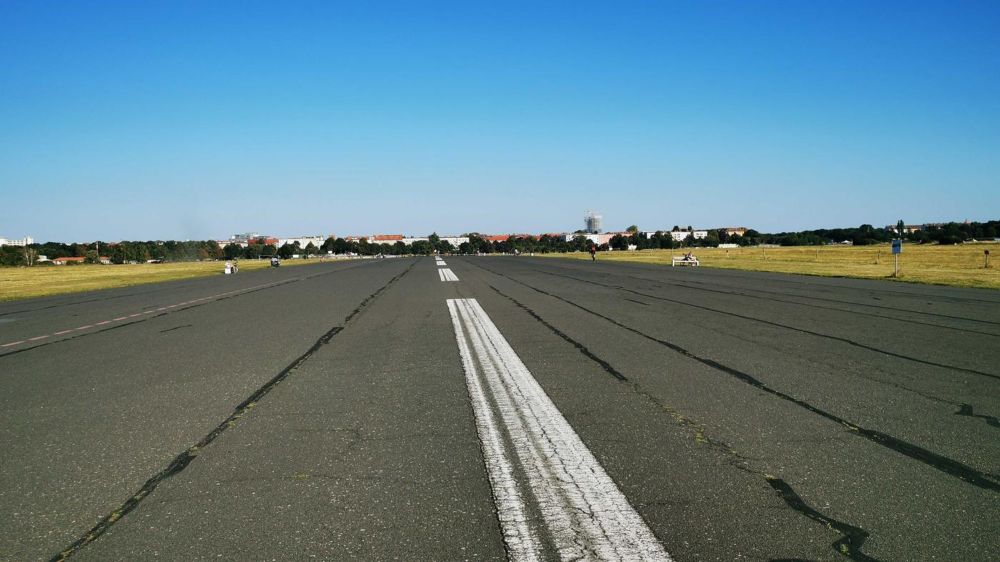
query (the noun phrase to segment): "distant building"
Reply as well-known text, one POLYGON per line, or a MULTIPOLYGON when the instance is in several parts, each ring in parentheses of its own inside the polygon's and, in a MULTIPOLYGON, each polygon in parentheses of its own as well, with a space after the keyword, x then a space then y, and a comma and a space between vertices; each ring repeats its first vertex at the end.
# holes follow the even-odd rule
POLYGON ((469 242, 469 236, 440 236, 439 238, 441 242, 448 242, 453 246, 457 248, 461 244, 469 242))
POLYGON ((256 244, 261 243, 265 245, 278 245, 278 238, 265 235, 261 235, 255 232, 250 232, 231 236, 229 240, 217 242, 222 246, 235 243, 244 248, 251 244, 256 244))
POLYGON ((594 244, 599 246, 605 244, 609 244, 612 237, 613 237, 617 234, 624 234, 622 233, 574 233, 563 235, 565 242, 571 242, 578 236, 582 236, 594 244))
MULTIPOLYGON (((923 224, 918 225, 904 225, 903 230, 903 234, 909 234, 921 231, 926 229, 932 226, 937 226, 939 225, 923 224)), ((888 232, 892 232, 895 233, 897 230, 897 225, 887 225, 884 230, 888 232)))
POLYGON ((253 232, 249 232, 247 233, 239 234, 235 234, 231 236, 229 242, 239 243, 242 245, 246 245, 251 241, 256 239, 260 237, 259 233, 253 232))
POLYGON ((29 236, 27 236, 21 239, 14 239, 0 238, 0 246, 18 246, 22 247, 30 245, 34 243, 34 239, 29 236))
POLYGON ((748 229, 745 227, 723 227, 715 230, 727 233, 725 235, 732 236, 736 235, 743 237, 746 233, 748 229))
POLYGON ((382 234, 378 234, 368 237, 368 242, 372 244, 394 244, 397 242, 403 242, 404 238, 403 234, 390 234, 386 235, 382 234))
POLYGON ((674 241, 680 242, 685 240, 688 236, 692 236, 695 239, 703 239, 708 237, 708 230, 694 230, 690 231, 682 230, 680 231, 672 231, 670 234, 674 241))
POLYGON ((584 218, 585 224, 584 231, 591 234, 597 234, 601 232, 602 226, 602 216, 593 211, 588 211, 584 218))
POLYGON ((278 238, 276 246, 280 247, 286 244, 292 245, 294 246, 297 242, 300 248, 305 249, 311 242, 317 249, 321 247, 327 238, 319 235, 315 235, 313 236, 307 236, 284 238, 278 238))
MULTIPOLYGON (((60 258, 55 258, 49 261, 54 265, 66 265, 72 263, 80 264, 84 263, 87 258, 85 257, 64 257, 60 258)), ((98 256, 98 262, 105 265, 108 265, 112 263, 110 257, 106 256, 98 256)))

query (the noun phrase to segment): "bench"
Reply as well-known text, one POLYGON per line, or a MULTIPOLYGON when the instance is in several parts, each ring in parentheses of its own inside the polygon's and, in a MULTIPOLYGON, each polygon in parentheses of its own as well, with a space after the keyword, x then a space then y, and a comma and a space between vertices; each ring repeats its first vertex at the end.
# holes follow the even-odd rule
POLYGON ((672 261, 672 267, 677 265, 688 266, 699 266, 700 264, 697 258, 693 257, 686 260, 684 256, 673 256, 672 261))

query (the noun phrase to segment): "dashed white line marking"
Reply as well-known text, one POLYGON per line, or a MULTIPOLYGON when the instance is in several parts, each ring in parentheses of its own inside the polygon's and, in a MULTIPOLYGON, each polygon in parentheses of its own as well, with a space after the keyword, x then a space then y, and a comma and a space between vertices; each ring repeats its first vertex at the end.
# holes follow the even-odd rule
POLYGON ((447 302, 464 368, 491 484, 494 490, 500 522, 512 560, 535 560, 544 558, 618 560, 671 560, 651 531, 567 422, 475 299, 449 299, 447 302), (524 500, 532 496, 537 503, 541 521, 530 519, 524 500), (516 459, 528 482, 518 482, 513 468, 516 459), (546 552, 545 542, 538 540, 543 531, 557 552, 546 552), (508 455, 502 436, 508 437, 516 456, 508 455))
POLYGON ((440 280, 443 282, 456 282, 460 279, 454 274, 450 268, 444 268, 438 270, 440 280))
POLYGON ((41 335, 43 336, 38 336, 30 338, 29 337, 27 341, 31 342, 32 341, 36 341, 44 339, 45 339, 51 336, 48 335, 41 335))
POLYGON ((65 330, 57 332, 56 331, 53 335, 57 336, 59 335, 63 335, 67 333, 70 333, 76 330, 74 329, 68 329, 70 330, 65 330))
POLYGON ((19 340, 21 341, 17 341, 4 344, 0 345, 0 347, 6 347, 13 346, 25 343, 25 340, 19 340))

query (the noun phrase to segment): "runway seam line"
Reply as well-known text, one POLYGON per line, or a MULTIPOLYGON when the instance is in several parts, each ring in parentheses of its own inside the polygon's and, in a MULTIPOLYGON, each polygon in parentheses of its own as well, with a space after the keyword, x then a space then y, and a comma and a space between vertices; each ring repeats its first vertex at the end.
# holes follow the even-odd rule
POLYGON ((65 560, 96 540, 113 526, 119 520, 133 510, 165 480, 181 472, 209 445, 219 436, 252 410, 270 391, 308 360, 314 353, 327 344, 339 333, 375 299, 412 269, 416 261, 405 270, 392 278, 384 285, 364 299, 357 307, 344 318, 342 325, 333 327, 325 333, 306 351, 234 408, 233 413, 195 444, 175 457, 167 466, 151 478, 134 494, 118 508, 103 518, 90 530, 65 549, 51 558, 51 562, 57 562, 65 560))
MULTIPOLYGON (((913 298, 920 298, 931 297, 944 299, 956 303, 979 302, 989 304, 1000 304, 999 300, 988 300, 969 297, 929 295, 910 291, 903 291, 895 290, 884 287, 855 287, 825 283, 823 281, 849 281, 872 282, 901 283, 897 286, 904 287, 906 282, 894 281, 887 279, 842 277, 783 272, 748 270, 741 270, 708 266, 704 266, 706 270, 710 270, 715 273, 730 274, 760 274, 769 280, 791 285, 806 285, 828 289, 834 288, 838 289, 872 293, 877 292, 892 295, 900 295, 913 298), (798 281, 799 277, 811 278, 811 281, 798 281)), ((907 286, 917 289, 925 288, 964 289, 966 288, 913 282, 907 286)), ((616 267, 635 269, 642 271, 651 271, 635 262, 620 262, 613 262, 616 267)), ((598 264, 610 263, 602 261, 598 264)), ((982 291, 988 292, 989 288, 982 291)))
MULTIPOLYGON (((119 323, 113 326, 97 330, 81 333, 71 337, 63 338, 32 346, 23 348, 0 354, 1 358, 39 348, 106 332, 141 323, 153 319, 162 317, 178 311, 187 310, 237 297, 296 282, 303 279, 292 279, 251 289, 222 296, 213 300, 199 299, 205 301, 175 310, 170 310, 165 307, 147 311, 142 314, 154 314, 128 322, 119 323)), ((76 328, 75 332, 89 329, 102 324, 101 322, 76 328)), ((105 326, 109 322, 104 322, 105 326)))
MULTIPOLYGON (((789 507, 811 519, 820 523, 840 533, 844 537, 836 541, 831 546, 835 551, 857 562, 876 562, 879 560, 861 552, 861 548, 869 537, 869 533, 862 529, 829 517, 812 508, 783 480, 769 475, 765 475, 766 481, 789 507)), ((780 562, 778 559, 771 562, 780 562)))
POLYGON ((983 489, 1000 492, 1000 483, 993 481, 985 474, 962 463, 879 431, 862 427, 769 386, 753 376, 708 358, 703 358, 676 344, 651 336, 583 306, 518 280, 476 264, 479 267, 545 295, 559 300, 668 348, 680 354, 733 377, 739 381, 798 406, 824 418, 839 424, 855 434, 884 447, 909 457, 927 466, 983 489))
POLYGON ((871 346, 843 337, 826 334, 758 318, 668 298, 641 292, 621 286, 605 284, 568 275, 538 270, 540 273, 574 280, 580 282, 631 293, 636 295, 716 313, 765 324, 817 337, 829 339, 870 351, 896 358, 945 369, 977 375, 1000 380, 1000 375, 985 372, 973 369, 944 364, 908 356, 871 346))
POLYGON ((492 285, 487 285, 500 295, 508 299, 526 312, 556 335, 572 345, 584 355, 596 363, 604 370, 615 378, 620 381, 628 381, 628 378, 612 366, 606 361, 596 355, 580 342, 572 338, 542 318, 531 309, 512 297, 504 293, 492 285))
MULTIPOLYGON (((768 297, 741 292, 735 292, 722 289, 713 289, 662 279, 653 279, 631 275, 609 273, 609 274, 652 283, 661 283, 672 286, 708 292, 753 298, 822 309, 869 316, 961 331, 996 337, 1000 337, 1000 334, 966 329, 889 316, 884 316, 858 311, 781 299, 773 297, 768 297)), ((915 314, 962 321, 1000 325, 1000 322, 944 314, 931 312, 849 301, 805 295, 789 295, 796 298, 800 298, 847 305, 868 307, 904 313, 915 314)), ((783 294, 763 289, 746 289, 750 291, 768 294, 783 294)), ((553 264, 552 267, 572 271, 582 271, 578 268, 557 266, 553 264)), ((1000 304, 995 301, 976 301, 994 304, 1000 304)), ((718 283, 707 282, 718 287, 718 283)), ((938 297, 951 300, 951 297, 938 297)))
POLYGON ((623 381, 629 382, 634 392, 642 396, 668 414, 682 428, 692 431, 696 442, 705 444, 731 458, 729 464, 742 471, 764 478, 790 508, 840 533, 844 537, 831 545, 835 551, 859 562, 876 561, 859 550, 869 535, 865 530, 842 522, 825 515, 807 505, 788 483, 784 480, 751 467, 747 459, 736 451, 727 443, 706 435, 704 431, 704 426, 678 412, 641 388, 639 384, 631 381, 612 367, 606 361, 595 355, 580 344, 549 324, 533 311, 512 297, 504 293, 492 285, 489 285, 494 291, 510 300, 575 346, 589 358, 606 370, 610 369, 623 381))
MULTIPOLYGON (((191 300, 187 303, 198 303, 176 309, 178 311, 191 309, 268 289, 353 269, 366 264, 362 264, 346 267, 298 278, 289 279, 275 283, 262 285, 242 290, 236 290, 191 300)), ((140 323, 147 320, 164 316, 176 310, 169 310, 181 304, 171 307, 159 307, 155 309, 122 317, 126 319, 161 312, 158 314, 130 322, 121 323, 111 327, 84 333, 71 337, 56 340, 0 354, 0 358, 50 345, 56 344, 140 323)), ((52 334, 59 335, 70 332, 87 330, 103 323, 91 324, 52 334)), ((22 340, 2 345, 0 347, 7 347, 27 342, 32 340, 22 340)))

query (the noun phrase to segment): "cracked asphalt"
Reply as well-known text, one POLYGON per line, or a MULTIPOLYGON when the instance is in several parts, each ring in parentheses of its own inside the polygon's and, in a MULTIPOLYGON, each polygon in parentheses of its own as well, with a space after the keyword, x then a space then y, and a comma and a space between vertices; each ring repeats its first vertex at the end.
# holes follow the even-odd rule
POLYGON ((327 263, 0 304, 0 346, 0 363, 0 560, 236 559, 503 560, 507 555, 446 299, 476 299, 557 408, 674 560, 997 560, 1000 540, 1000 292, 747 272, 518 257, 451 257, 445 260, 460 281, 442 283, 432 258, 411 258, 327 263))

